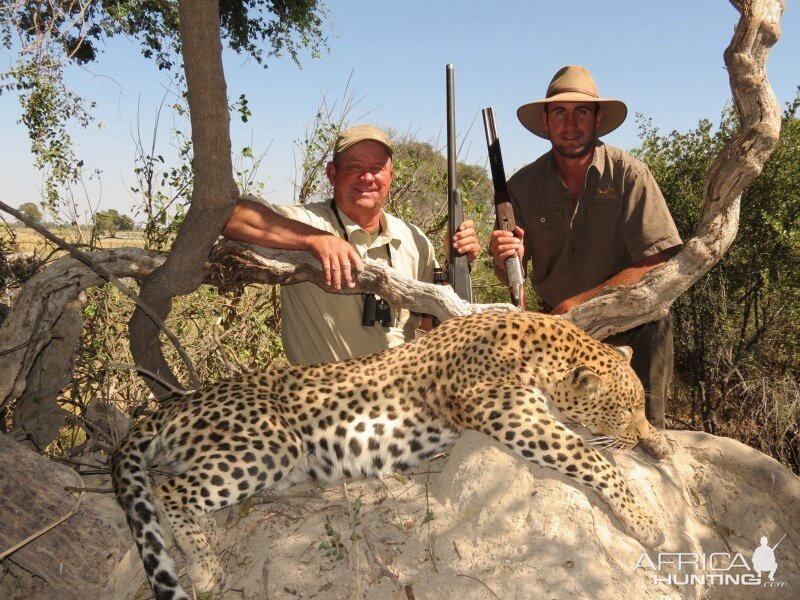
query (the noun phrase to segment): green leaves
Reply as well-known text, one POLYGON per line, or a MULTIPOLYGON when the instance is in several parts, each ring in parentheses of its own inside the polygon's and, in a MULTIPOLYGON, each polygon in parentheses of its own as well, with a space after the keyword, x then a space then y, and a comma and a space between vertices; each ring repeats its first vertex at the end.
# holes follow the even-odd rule
MULTIPOLYGON (((673 386, 674 411, 684 421, 712 432, 735 437, 787 462, 787 445, 800 443, 790 434, 800 410, 797 396, 790 391, 798 386, 796 373, 800 372, 800 234, 800 121, 796 116, 800 95, 788 106, 783 118, 780 141, 759 175, 743 193, 737 239, 716 267, 674 303, 676 376, 673 386)), ((726 142, 735 134, 738 124, 733 108, 726 108, 717 127, 703 119, 694 130, 661 135, 651 122, 639 117, 642 145, 633 152, 651 167, 684 239, 690 237, 703 205, 707 171, 726 142)))

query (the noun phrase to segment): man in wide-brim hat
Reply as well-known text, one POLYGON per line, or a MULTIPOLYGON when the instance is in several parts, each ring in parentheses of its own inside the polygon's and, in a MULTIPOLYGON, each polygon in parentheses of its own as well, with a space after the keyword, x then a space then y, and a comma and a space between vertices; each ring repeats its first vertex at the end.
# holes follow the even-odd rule
MULTIPOLYGON (((531 278, 533 287, 546 309, 555 314, 563 314, 595 296, 604 287, 636 284, 647 272, 664 264, 679 248, 682 242, 656 182, 643 162, 618 149, 600 142, 598 138, 618 128, 626 118, 627 108, 623 101, 601 97, 589 71, 583 66, 564 66, 554 76, 543 99, 522 105, 516 112, 520 121, 531 133, 551 141, 552 150, 514 174, 507 183, 518 226, 516 233, 493 231, 490 247, 500 279, 505 279, 505 259, 518 252, 524 264, 532 260, 531 278)), ((643 383, 648 401, 648 418, 655 426, 664 427, 664 405, 673 369, 672 324, 670 316, 607 339, 609 343, 631 346, 634 351, 632 364, 643 383)))

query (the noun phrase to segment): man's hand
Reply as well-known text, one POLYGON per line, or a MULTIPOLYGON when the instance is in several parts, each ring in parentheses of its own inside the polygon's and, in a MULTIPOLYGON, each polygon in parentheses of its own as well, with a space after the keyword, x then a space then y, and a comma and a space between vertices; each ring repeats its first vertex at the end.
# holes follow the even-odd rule
POLYGON ((474 221, 469 219, 462 222, 457 231, 453 237, 453 248, 458 252, 467 256, 468 262, 472 263, 481 251, 481 247, 474 226, 474 221))
POLYGON ((591 298, 591 296, 584 298, 584 295, 580 294, 564 300, 551 310, 551 314, 556 315, 564 314, 591 298))
POLYGON ((505 230, 496 230, 492 232, 490 246, 490 252, 496 266, 502 273, 506 273, 506 268, 505 261, 516 253, 522 262, 524 251, 523 241, 524 239, 524 231, 518 226, 516 226, 513 233, 505 230))
POLYGON ((320 262, 322 267, 326 285, 331 286, 337 290, 342 290, 342 281, 349 288, 355 287, 355 280, 353 274, 353 268, 357 273, 364 269, 364 262, 355 250, 347 241, 332 234, 320 233, 321 234, 310 235, 307 240, 308 249, 320 262))

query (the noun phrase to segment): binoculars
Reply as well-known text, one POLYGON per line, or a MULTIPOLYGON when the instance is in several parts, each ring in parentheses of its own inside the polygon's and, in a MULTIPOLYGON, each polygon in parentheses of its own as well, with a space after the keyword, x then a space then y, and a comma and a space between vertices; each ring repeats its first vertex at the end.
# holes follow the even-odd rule
POLYGON ((362 326, 373 326, 377 321, 384 327, 390 327, 392 323, 391 307, 384 299, 378 298, 373 294, 363 294, 364 303, 362 315, 362 326))

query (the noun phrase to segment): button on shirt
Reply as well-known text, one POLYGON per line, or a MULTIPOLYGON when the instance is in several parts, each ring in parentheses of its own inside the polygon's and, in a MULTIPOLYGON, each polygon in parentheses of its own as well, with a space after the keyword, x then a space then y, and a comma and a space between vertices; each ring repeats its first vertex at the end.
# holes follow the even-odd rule
POLYGON ((619 149, 597 142, 592 163, 588 169, 584 191, 576 203, 559 175, 551 151, 513 175, 507 182, 517 224, 525 230, 525 262, 532 260, 531 278, 534 290, 545 303, 554 308, 563 300, 596 286, 647 257, 680 246, 681 240, 659 188, 645 164, 619 149))
MULTIPOLYGON (((413 339, 421 317, 404 309, 391 308, 393 327, 385 328, 379 322, 372 326, 362 326, 363 299, 361 294, 339 294, 327 292, 310 282, 281 286, 282 316, 282 339, 287 357, 292 364, 313 364, 336 361, 379 352, 413 339)), ((432 283, 435 263, 435 256, 432 244, 418 227, 406 223, 383 211, 380 218, 381 230, 377 236, 364 230, 339 211, 350 242, 360 256, 388 264, 386 247, 388 243, 393 268, 409 278, 432 283)), ((250 200, 259 200, 281 215, 343 237, 330 201, 300 205, 275 205, 249 196, 250 200)))

